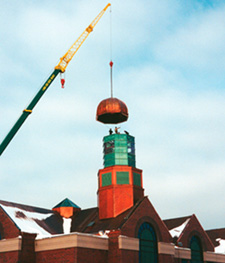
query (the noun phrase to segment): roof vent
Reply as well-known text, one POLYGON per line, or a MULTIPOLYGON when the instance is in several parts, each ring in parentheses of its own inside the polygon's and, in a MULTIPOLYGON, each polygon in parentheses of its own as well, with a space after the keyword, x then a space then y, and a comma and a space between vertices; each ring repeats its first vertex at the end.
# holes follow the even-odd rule
POLYGON ((74 215, 74 213, 79 211, 82 209, 70 200, 67 198, 66 198, 54 207, 53 208, 52 210, 58 212, 61 216, 65 218, 69 218, 74 215))

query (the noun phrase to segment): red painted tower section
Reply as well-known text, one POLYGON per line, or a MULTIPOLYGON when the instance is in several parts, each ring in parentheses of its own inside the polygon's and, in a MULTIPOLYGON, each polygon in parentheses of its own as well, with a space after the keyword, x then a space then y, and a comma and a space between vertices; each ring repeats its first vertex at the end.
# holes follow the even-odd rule
POLYGON ((142 175, 142 170, 135 168, 135 156, 134 137, 127 134, 112 134, 108 136, 105 136, 103 140, 104 144, 104 169, 100 169, 98 173, 98 196, 99 218, 102 219, 112 218, 117 216, 131 207, 140 199, 144 197, 144 193, 142 175))

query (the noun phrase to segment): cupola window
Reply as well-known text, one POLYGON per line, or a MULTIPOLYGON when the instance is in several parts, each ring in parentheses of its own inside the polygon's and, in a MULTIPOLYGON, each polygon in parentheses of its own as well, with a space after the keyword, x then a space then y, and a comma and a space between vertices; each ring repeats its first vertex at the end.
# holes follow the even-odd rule
POLYGON ((133 181, 134 185, 142 187, 141 186, 141 175, 138 173, 133 173, 133 181))
POLYGON ((112 173, 110 172, 111 173, 106 173, 102 174, 102 186, 107 186, 112 184, 112 173))
POLYGON ((129 184, 129 172, 117 172, 116 175, 117 184, 129 184))

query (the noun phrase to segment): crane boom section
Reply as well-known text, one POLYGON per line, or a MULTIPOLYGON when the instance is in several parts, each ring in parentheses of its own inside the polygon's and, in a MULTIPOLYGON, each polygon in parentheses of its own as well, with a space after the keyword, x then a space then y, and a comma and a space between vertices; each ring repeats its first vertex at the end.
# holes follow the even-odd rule
POLYGON ((75 42, 67 52, 60 60, 58 64, 55 68, 53 72, 45 82, 44 84, 32 100, 25 110, 24 110, 19 118, 7 135, 0 145, 0 155, 1 155, 12 139, 30 114, 31 114, 33 109, 36 105, 40 99, 47 90, 59 73, 64 72, 70 61, 78 50, 89 34, 89 33, 93 31, 93 29, 103 15, 107 9, 111 4, 109 3, 98 15, 75 42))
POLYGON ((21 115, 17 121, 11 129, 5 138, 0 145, 0 155, 1 155, 10 142, 17 132, 22 125, 30 114, 31 114, 33 109, 43 95, 46 91, 47 89, 53 81, 56 78, 60 71, 55 69, 48 79, 46 81, 39 91, 35 96, 26 109, 24 109, 21 115))
POLYGON ((74 43, 66 53, 63 57, 61 57, 59 62, 55 68, 55 69, 59 69, 63 73, 68 65, 68 64, 79 49, 88 36, 93 30, 96 25, 99 21, 107 9, 111 4, 109 2, 106 6, 91 23, 84 31, 80 36, 74 43))

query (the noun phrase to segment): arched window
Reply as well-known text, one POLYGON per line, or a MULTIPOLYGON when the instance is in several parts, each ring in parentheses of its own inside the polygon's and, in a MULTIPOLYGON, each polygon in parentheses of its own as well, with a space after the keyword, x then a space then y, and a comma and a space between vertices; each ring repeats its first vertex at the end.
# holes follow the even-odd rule
POLYGON ((145 222, 146 223, 143 223, 139 229, 138 233, 139 241, 139 263, 156 263, 158 262, 157 257, 158 259, 157 246, 157 240, 155 232, 153 228, 149 223, 145 222))
POLYGON ((200 240, 197 236, 193 236, 191 239, 190 245, 191 251, 191 263, 203 263, 203 257, 202 248, 200 240))

